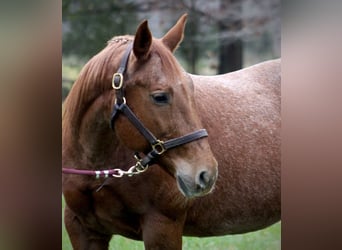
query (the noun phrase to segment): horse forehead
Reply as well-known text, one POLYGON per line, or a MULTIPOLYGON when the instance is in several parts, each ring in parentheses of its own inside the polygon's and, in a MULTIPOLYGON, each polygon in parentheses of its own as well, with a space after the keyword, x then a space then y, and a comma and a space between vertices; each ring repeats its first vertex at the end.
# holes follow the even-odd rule
POLYGON ((149 83, 150 81, 151 86, 166 86, 181 85, 186 81, 186 77, 178 70, 173 70, 168 67, 163 63, 161 58, 157 57, 149 61, 145 66, 141 77, 147 79, 149 83))
POLYGON ((150 81, 149 81, 152 88, 155 87, 165 87, 171 88, 181 86, 183 86, 185 81, 184 77, 183 77, 180 75, 175 74, 171 75, 173 73, 167 74, 162 71, 155 71, 149 75, 150 79, 150 81))

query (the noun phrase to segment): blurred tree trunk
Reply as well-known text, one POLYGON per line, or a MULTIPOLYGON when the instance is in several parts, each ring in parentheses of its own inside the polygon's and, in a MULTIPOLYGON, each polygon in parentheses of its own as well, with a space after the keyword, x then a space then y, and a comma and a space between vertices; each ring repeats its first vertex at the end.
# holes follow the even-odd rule
POLYGON ((241 39, 238 39, 234 41, 227 44, 223 41, 220 42, 219 49, 219 62, 218 73, 221 74, 230 72, 241 69, 242 67, 242 59, 243 45, 241 39))
POLYGON ((195 0, 191 0, 190 10, 190 14, 191 18, 189 18, 188 23, 190 36, 192 41, 191 44, 192 45, 190 48, 189 59, 190 71, 193 75, 197 73, 196 66, 196 61, 197 63, 199 56, 199 52, 198 43, 196 40, 197 35, 198 37, 199 31, 199 26, 198 28, 199 22, 199 18, 195 5, 196 4, 195 0))
MULTIPOLYGON (((218 73, 221 74, 231 72, 242 68, 243 53, 243 43, 241 39, 237 38, 231 41, 221 38, 219 42, 219 62, 218 73)), ((229 1, 221 1, 221 9, 230 8, 234 5, 234 14, 232 18, 227 18, 226 20, 219 22, 218 26, 220 34, 224 33, 227 29, 231 31, 233 30, 237 31, 241 30, 242 26, 242 21, 240 17, 242 11, 241 0, 231 0, 229 1)))

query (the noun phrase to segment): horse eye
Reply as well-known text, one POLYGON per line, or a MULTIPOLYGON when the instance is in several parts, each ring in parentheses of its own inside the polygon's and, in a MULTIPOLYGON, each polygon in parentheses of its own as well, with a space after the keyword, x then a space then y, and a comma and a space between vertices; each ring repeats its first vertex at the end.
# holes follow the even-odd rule
POLYGON ((170 99, 169 94, 164 92, 159 92, 161 93, 155 93, 151 95, 153 102, 158 105, 166 105, 170 103, 170 99))

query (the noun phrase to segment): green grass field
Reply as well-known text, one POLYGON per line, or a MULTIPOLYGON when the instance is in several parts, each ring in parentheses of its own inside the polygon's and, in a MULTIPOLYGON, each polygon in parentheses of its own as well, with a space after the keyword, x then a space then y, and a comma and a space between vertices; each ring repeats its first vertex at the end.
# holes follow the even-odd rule
MULTIPOLYGON (((217 237, 200 238, 194 237, 183 237, 183 250, 232 250, 277 250, 281 249, 281 221, 263 230, 258 231, 241 235, 237 235, 217 237)), ((119 236, 114 236, 110 243, 110 250, 143 250, 144 246, 142 242, 132 240, 119 236)), ((65 250, 73 250, 72 249, 63 221, 62 232, 62 249, 65 250)), ((62 199, 62 207, 64 210, 64 199, 62 199)))

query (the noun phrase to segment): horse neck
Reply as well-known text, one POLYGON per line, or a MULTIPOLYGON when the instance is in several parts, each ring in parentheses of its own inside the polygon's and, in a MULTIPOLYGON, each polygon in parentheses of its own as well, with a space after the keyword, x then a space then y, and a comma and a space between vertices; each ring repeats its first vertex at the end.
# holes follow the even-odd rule
POLYGON ((63 133, 63 165, 74 168, 95 169, 103 169, 118 165, 118 162, 123 162, 123 159, 128 157, 128 153, 133 153, 125 147, 116 136, 115 131, 112 130, 109 125, 110 119, 110 114, 112 106, 111 97, 109 94, 104 94, 96 99, 89 107, 82 116, 75 119, 73 123, 69 121, 64 124, 63 133))

